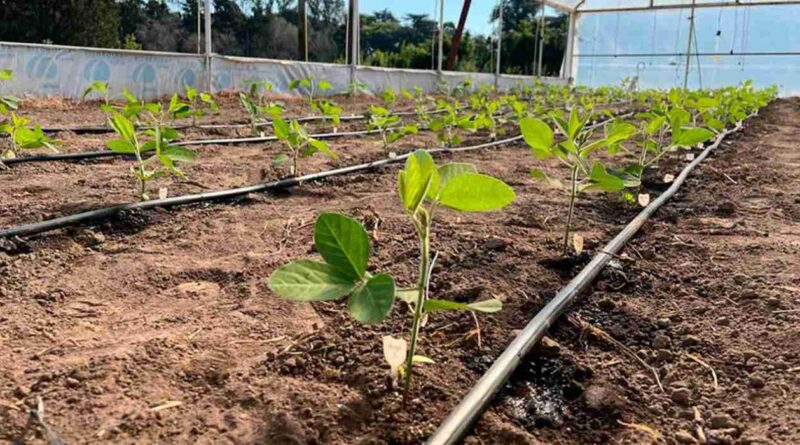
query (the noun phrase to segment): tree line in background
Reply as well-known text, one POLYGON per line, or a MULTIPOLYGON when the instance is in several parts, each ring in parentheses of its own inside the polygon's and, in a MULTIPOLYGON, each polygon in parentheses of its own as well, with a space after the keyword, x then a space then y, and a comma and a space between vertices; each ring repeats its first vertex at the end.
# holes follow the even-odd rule
MULTIPOLYGON (((176 52, 197 52, 198 0, 0 0, 0 40, 9 41, 176 52)), ((299 59, 298 31, 299 15, 296 0, 213 0, 212 25, 213 51, 220 54, 281 59, 299 59)), ((437 22, 427 14, 409 14, 400 19, 387 10, 361 15, 361 64, 374 66, 427 69, 435 68, 437 63, 437 22)), ((533 74, 535 65, 534 54, 540 25, 536 16, 539 6, 534 0, 507 0, 503 11, 504 21, 502 40, 502 72, 512 74, 533 74)), ((345 0, 307 0, 309 57, 311 61, 344 63, 345 58, 347 9, 345 0)), ((468 30, 462 37, 456 71, 494 72, 496 36, 472 35, 468 30)), ((544 74, 557 75, 563 59, 567 22, 566 15, 546 16, 543 58, 544 74)), ((456 27, 454 22, 444 24, 444 53, 446 58, 456 27)), ((499 14, 497 6, 490 19, 495 23, 499 14)))

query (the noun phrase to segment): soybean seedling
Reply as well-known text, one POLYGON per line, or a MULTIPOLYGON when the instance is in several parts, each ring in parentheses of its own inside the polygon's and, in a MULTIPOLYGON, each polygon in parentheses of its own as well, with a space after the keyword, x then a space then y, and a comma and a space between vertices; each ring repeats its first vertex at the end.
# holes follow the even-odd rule
POLYGON ((476 130, 476 123, 470 114, 459 115, 458 110, 460 106, 458 101, 452 103, 445 100, 439 100, 437 103, 437 108, 443 111, 439 118, 433 119, 430 123, 430 130, 437 132, 437 138, 444 147, 451 148, 458 145, 462 142, 462 137, 458 134, 458 130, 463 130, 473 132, 476 130))
POLYGON ((416 288, 404 293, 404 299, 411 305, 413 316, 408 353, 405 370, 404 400, 407 400, 411 385, 414 360, 422 320, 426 314, 441 310, 470 310, 492 312, 499 310, 502 306, 498 300, 490 300, 471 306, 466 304, 443 300, 429 298, 429 289, 434 263, 431 256, 431 229, 435 214, 440 207, 444 207, 463 212, 487 212, 501 209, 513 202, 515 195, 513 189, 501 180, 490 176, 479 174, 473 164, 453 163, 437 166, 428 152, 423 150, 417 150, 409 156, 404 169, 398 174, 398 191, 405 212, 411 220, 418 239, 420 256, 419 273, 416 288))
POLYGON ((497 125, 505 122, 505 118, 496 116, 502 105, 499 100, 492 100, 485 96, 479 96, 472 99, 474 108, 477 112, 474 119, 476 129, 484 128, 488 130, 490 140, 495 141, 498 135, 504 133, 503 128, 497 125))
MULTIPOLYGON (((16 97, 7 95, 0 95, 0 115, 7 115, 13 110, 17 110, 20 99, 16 97)), ((0 72, 0 85, 9 80, 13 79, 13 72, 8 69, 2 69, 0 72)))
POLYGON ((279 140, 283 141, 289 150, 289 154, 283 153, 279 154, 273 161, 273 167, 280 167, 291 159, 290 175, 299 176, 298 158, 303 157, 309 157, 318 152, 332 159, 336 159, 339 156, 329 148, 328 144, 323 141, 314 138, 310 136, 305 128, 295 120, 288 122, 277 117, 273 122, 273 126, 275 135, 279 140))
POLYGON ((284 111, 283 103, 278 102, 266 101, 265 97, 265 93, 271 91, 272 85, 267 82, 254 81, 249 83, 248 91, 239 93, 240 102, 249 115, 251 130, 254 135, 258 133, 257 129, 259 119, 263 116, 269 115, 275 118, 279 117, 284 111))
POLYGON ((320 112, 324 122, 330 120, 332 124, 333 133, 337 133, 341 120, 342 108, 332 101, 326 100, 317 100, 312 104, 312 108, 320 112))
POLYGON ((400 117, 392 114, 385 108, 371 105, 369 113, 368 130, 376 130, 380 132, 382 140, 382 147, 385 153, 388 154, 390 146, 399 140, 406 136, 418 133, 418 127, 415 125, 410 125, 400 126, 401 122, 400 117))
POLYGON ((185 89, 185 98, 188 103, 189 109, 187 112, 192 119, 192 126, 197 126, 197 117, 202 117, 211 112, 216 113, 219 111, 218 104, 210 93, 200 92, 196 89, 186 84, 185 89))
POLYGON ((47 148, 57 153, 54 145, 61 144, 60 140, 51 139, 44 134, 41 128, 37 125, 31 128, 29 125, 29 119, 24 117, 19 117, 11 110, 9 122, 0 123, 0 134, 4 133, 10 136, 7 146, 0 153, 0 165, 2 165, 2 161, 8 159, 16 158, 21 150, 41 148, 47 148))
POLYGON ((177 131, 165 125, 166 114, 170 113, 170 109, 164 110, 161 104, 148 103, 144 105, 144 109, 148 116, 150 128, 137 132, 132 121, 120 113, 113 112, 109 120, 109 124, 119 137, 108 142, 109 149, 116 153, 132 155, 136 158, 136 166, 131 168, 131 172, 139 180, 139 198, 143 201, 149 200, 147 185, 148 181, 173 174, 179 177, 185 177, 185 173, 180 169, 178 163, 193 163, 197 156, 195 151, 171 144, 180 137, 177 131))
POLYGON ((424 126, 428 126, 431 119, 427 109, 427 106, 431 99, 419 86, 415 86, 412 93, 404 88, 401 93, 408 99, 412 100, 414 103, 414 111, 420 124, 424 126))
POLYGON ((384 103, 385 107, 391 107, 398 100, 398 96, 396 92, 395 92, 393 88, 389 87, 380 95, 384 103))
POLYGON ((481 312, 496 312, 502 308, 502 302, 492 299, 469 304, 430 298, 428 293, 434 261, 431 252, 431 228, 434 215, 440 206, 464 212, 486 212, 500 209, 511 203, 515 196, 513 190, 499 179, 477 173, 475 167, 469 164, 447 164, 437 167, 428 152, 420 150, 410 155, 404 169, 399 173, 398 190, 404 210, 412 221, 418 240, 420 253, 419 276, 415 287, 408 289, 398 289, 392 276, 383 273, 373 274, 366 271, 371 248, 367 232, 357 221, 338 214, 323 213, 316 221, 314 237, 316 249, 325 261, 296 260, 277 269, 269 278, 270 288, 281 297, 296 301, 317 301, 347 299, 347 309, 356 320, 365 324, 378 324, 390 313, 396 296, 406 302, 412 310, 413 317, 409 348, 403 348, 407 352, 405 369, 392 365, 393 379, 401 370, 405 378, 404 401, 408 396, 412 382, 412 366, 421 361, 431 361, 415 354, 422 320, 429 313, 447 310, 481 312))
POLYGON ((316 82, 313 75, 308 76, 292 80, 289 85, 289 90, 298 90, 302 87, 304 88, 304 92, 307 102, 307 106, 312 110, 314 110, 314 104, 317 92, 330 90, 334 87, 329 81, 323 80, 316 82))
POLYGON ((620 192, 630 185, 623 178, 609 172, 600 162, 596 161, 590 164, 588 158, 595 151, 603 147, 613 150, 636 133, 636 127, 628 123, 607 124, 606 137, 589 142, 594 130, 586 125, 592 117, 591 112, 579 117, 577 109, 573 108, 567 120, 555 114, 551 115, 554 125, 566 137, 562 142, 556 142, 553 129, 545 122, 537 118, 529 117, 522 120, 519 125, 524 140, 531 148, 534 155, 539 159, 555 158, 570 169, 570 180, 566 186, 559 180, 548 176, 545 172, 539 169, 533 169, 530 174, 534 179, 541 180, 552 187, 569 191, 569 206, 563 245, 563 254, 567 256, 569 249, 569 240, 573 219, 576 197, 585 191, 596 190, 607 192, 620 192))
POLYGON ((84 91, 82 97, 85 101, 87 97, 94 92, 96 92, 102 96, 104 104, 100 107, 105 111, 109 111, 110 107, 110 97, 109 82, 97 81, 93 81, 84 91))

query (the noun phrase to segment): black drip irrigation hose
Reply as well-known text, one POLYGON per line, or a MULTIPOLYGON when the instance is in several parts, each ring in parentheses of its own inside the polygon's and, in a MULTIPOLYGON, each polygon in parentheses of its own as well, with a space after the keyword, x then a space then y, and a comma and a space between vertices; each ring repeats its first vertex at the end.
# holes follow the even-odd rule
MULTIPOLYGON (((0 231, 0 238, 9 238, 34 235, 66 227, 111 217, 123 211, 150 209, 160 207, 167 207, 234 198, 252 193, 281 190, 299 185, 305 182, 319 180, 335 176, 365 171, 378 167, 403 161, 413 153, 407 153, 398 156, 302 176, 237 188, 181 196, 170 198, 123 204, 65 216, 30 224, 23 225, 0 231)), ((429 149, 429 153, 433 154, 471 151, 500 146, 521 140, 521 135, 511 138, 468 147, 429 149)))
POLYGON ((704 149, 702 153, 684 168, 668 189, 646 207, 615 237, 593 257, 590 263, 579 272, 525 327, 498 358, 427 441, 427 445, 450 445, 458 443, 492 400, 535 344, 539 342, 549 328, 594 280, 611 260, 638 231, 653 214, 677 192, 690 173, 717 148, 728 135, 742 129, 742 121, 736 127, 719 134, 715 141, 704 149))

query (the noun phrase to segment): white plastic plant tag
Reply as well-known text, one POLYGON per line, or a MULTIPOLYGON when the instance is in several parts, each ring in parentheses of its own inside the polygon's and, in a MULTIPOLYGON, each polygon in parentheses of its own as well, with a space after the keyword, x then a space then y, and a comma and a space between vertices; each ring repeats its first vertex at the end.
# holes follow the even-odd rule
POLYGON ((664 183, 669 183, 673 182, 675 178, 674 175, 670 174, 666 174, 663 179, 664 183))
POLYGON ((582 252, 584 248, 584 238, 580 235, 574 232, 573 237, 573 246, 575 250, 576 254, 580 255, 582 252))
POLYGON ((168 196, 168 188, 166 187, 160 187, 158 193, 159 199, 166 199, 168 196))
POLYGON ((393 159, 397 157, 397 156, 396 152, 389 152, 388 157, 391 159, 393 159))
POLYGON ((687 153, 685 159, 688 161, 693 161, 695 159, 695 155, 692 153, 687 153))
POLYGON ((638 197, 638 202, 640 206, 645 207, 650 204, 650 195, 645 193, 646 194, 639 194, 638 197))
POLYGON ((399 377, 400 369, 404 363, 407 355, 407 343, 404 339, 399 339, 389 336, 383 336, 383 349, 384 357, 391 369, 390 371, 393 383, 396 383, 399 377))

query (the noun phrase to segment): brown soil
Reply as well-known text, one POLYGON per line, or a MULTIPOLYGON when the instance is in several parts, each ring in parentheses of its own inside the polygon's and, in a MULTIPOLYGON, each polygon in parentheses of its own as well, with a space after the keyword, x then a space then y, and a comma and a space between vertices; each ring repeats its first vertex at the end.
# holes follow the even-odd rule
MULTIPOLYGON (((517 189, 518 199, 506 212, 474 215, 443 212, 435 224, 434 249, 440 252, 432 286, 436 296, 465 302, 495 296, 506 303, 503 312, 480 318, 480 344, 469 314, 436 314, 424 329, 421 352, 437 362, 417 367, 413 401, 404 409, 379 350, 382 335, 404 336, 410 317, 399 305, 387 321, 371 329, 352 322, 341 303, 293 304, 270 293, 265 280, 278 265, 298 256, 312 257, 312 222, 321 211, 340 211, 364 221, 373 238, 373 265, 408 285, 416 275, 414 236, 408 220, 399 209, 394 189, 397 167, 315 183, 278 195, 254 195, 238 201, 122 215, 108 222, 0 244, 0 440, 42 442, 43 433, 27 412, 42 397, 47 424, 68 443, 421 443, 538 309, 578 270, 585 260, 557 264, 565 199, 527 178, 535 160, 517 147, 440 157, 476 163, 480 170, 504 179, 517 189)), ((554 327, 551 342, 532 356, 465 442, 469 443, 649 443, 649 433, 619 423, 648 425, 672 444, 700 425, 710 443, 799 443, 800 332, 798 255, 800 248, 797 100, 779 100, 766 109, 692 176, 681 193, 657 215, 571 314, 607 333, 658 371, 666 392, 660 391, 649 371, 617 347, 564 321, 554 327), (710 373, 698 360, 715 369, 719 389, 714 390, 710 373)), ((127 174, 130 162, 118 159, 100 162, 23 165, 0 172, 0 225, 4 227, 132 199, 134 183, 127 174)), ((187 170, 194 182, 213 188, 243 185, 279 175, 267 166, 280 144, 202 148, 205 161, 187 170)), ((610 197, 579 201, 577 228, 590 252, 609 239, 636 211, 610 197)), ((337 162, 313 157, 304 165, 308 172, 379 156, 375 137, 335 142, 342 156, 337 162)), ((164 181, 171 195, 198 191, 198 184, 164 181)), ((402 141, 404 149, 432 144, 431 134, 402 141)), ((664 163, 656 176, 677 172, 680 160, 664 163)), ((545 164, 554 175, 566 175, 557 163, 545 164)))

